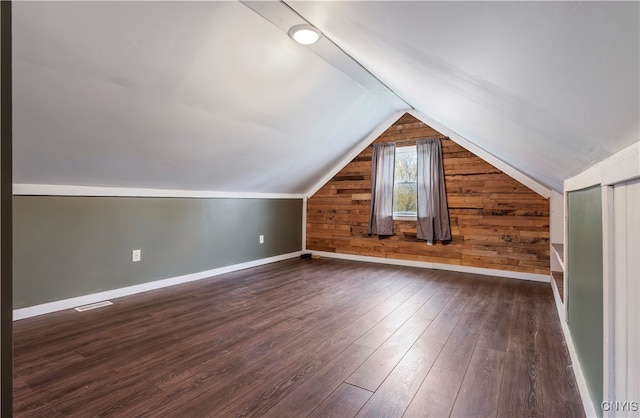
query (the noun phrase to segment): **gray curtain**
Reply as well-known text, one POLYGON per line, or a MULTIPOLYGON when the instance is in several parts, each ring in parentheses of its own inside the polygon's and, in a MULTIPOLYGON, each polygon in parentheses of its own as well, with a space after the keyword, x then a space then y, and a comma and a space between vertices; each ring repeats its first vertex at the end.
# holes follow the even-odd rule
POLYGON ((450 224, 445 186, 442 153, 440 138, 418 140, 416 145, 417 153, 417 239, 425 240, 430 244, 437 240, 442 241, 451 241, 450 224))
POLYGON ((368 235, 375 234, 381 236, 386 236, 393 235, 393 193, 394 179, 395 157, 395 143, 386 143, 382 144, 375 144, 373 149, 372 166, 372 179, 371 204, 368 228, 368 235))

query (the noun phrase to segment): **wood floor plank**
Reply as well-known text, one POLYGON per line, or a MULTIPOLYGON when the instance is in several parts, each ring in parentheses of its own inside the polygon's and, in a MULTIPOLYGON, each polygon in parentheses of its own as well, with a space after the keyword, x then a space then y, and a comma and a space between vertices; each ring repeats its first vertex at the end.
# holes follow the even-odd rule
MULTIPOLYGON (((263 416, 277 418, 307 416, 333 392, 342 385, 346 378, 373 352, 372 348, 352 344, 324 367, 281 400, 272 408, 268 410, 263 416)), ((370 392, 366 398, 370 397, 370 392)))
POLYGON ((402 415, 410 403, 432 366, 437 356, 442 348, 442 344, 420 338, 406 354, 375 393, 358 413, 357 417, 398 417, 402 415))
MULTIPOLYGON (((287 341, 286 336, 293 338, 302 336, 297 331, 303 328, 311 329, 310 325, 317 322, 316 318, 308 317, 301 320, 292 319, 286 314, 280 318, 286 318, 270 328, 265 328, 253 333, 253 337, 249 339, 242 339, 234 343, 232 351, 225 347, 229 339, 226 333, 221 334, 224 346, 215 344, 215 340, 210 341, 216 352, 212 353, 200 350, 196 356, 188 362, 194 365, 189 367, 206 367, 206 363, 218 363, 222 361, 243 362, 242 357, 237 357, 246 351, 247 361, 257 359, 271 351, 276 349, 287 341), (220 359, 220 355, 225 356, 220 359)), ((395 293, 403 288, 406 283, 398 283, 379 291, 375 297, 363 290, 373 303, 395 293)), ((151 376, 147 376, 151 381, 164 380, 168 379, 158 377, 164 374, 165 376, 178 375, 180 371, 185 371, 183 365, 176 365, 176 371, 164 369, 153 372, 151 376)))
POLYGON ((106 366, 97 364, 89 364, 86 360, 84 364, 76 364, 62 369, 30 384, 39 401, 51 405, 64 416, 77 416, 98 415, 104 410, 112 407, 114 403, 120 402, 121 396, 137 392, 149 387, 148 383, 131 375, 115 373, 106 366), (87 402, 89 398, 91 402, 87 402))
POLYGON ((62 418, 66 416, 58 411, 54 406, 49 403, 40 403, 34 402, 26 406, 22 405, 18 405, 14 406, 14 411, 13 418, 62 418))
POLYGON ((14 379, 20 379, 26 382, 36 379, 50 372, 51 369, 60 369, 78 363, 82 362, 87 359, 73 350, 66 349, 63 351, 42 349, 39 356, 47 356, 49 367, 43 368, 37 357, 19 358, 14 361, 14 379))
POLYGON ((395 333, 370 357, 350 376, 344 382, 374 392, 380 385, 394 368, 422 333, 425 328, 429 325, 430 321, 419 322, 409 320, 395 333))
MULTIPOLYGON (((275 385, 279 388, 278 396, 286 395, 281 389, 291 390, 291 379, 298 383, 301 375, 309 377, 309 364, 318 367, 314 361, 317 351, 330 350, 336 355, 366 331, 359 326, 353 327, 361 318, 350 323, 351 318, 356 318, 371 311, 376 315, 383 314, 393 310, 425 284, 421 283, 404 286, 400 283, 397 287, 384 288, 375 296, 362 298, 363 293, 355 293, 352 298, 361 299, 361 303, 355 307, 352 303, 346 303, 342 311, 333 311, 334 315, 310 328, 290 332, 285 344, 279 344, 283 348, 274 347, 262 356, 256 356, 253 352, 241 359, 234 358, 231 362, 228 357, 224 363, 217 360, 209 367, 203 364, 184 381, 171 387, 172 392, 154 408, 162 413, 169 412, 176 415, 189 416, 197 415, 210 416, 233 404, 235 399, 246 399, 243 395, 253 390, 259 385, 275 385), (293 376, 280 376, 288 384, 283 386, 279 381, 273 382, 273 374, 287 373, 293 376), (212 388, 215 392, 214 402, 210 402, 212 388), (381 311, 376 309, 377 305, 385 307, 381 311), (296 366, 291 365, 297 361, 302 362, 296 366), (389 300, 395 301, 389 305, 389 300), (292 366, 294 371, 289 371, 292 366)), ((246 401, 240 402, 245 409, 251 407, 246 401)), ((270 402, 279 400, 271 395, 270 402)), ((330 351, 323 354, 330 355, 330 351)))
POLYGON ((139 403, 159 392, 158 388, 134 376, 120 374, 116 374, 109 379, 108 384, 102 384, 86 387, 82 390, 77 391, 76 397, 68 397, 54 401, 53 404, 61 411, 64 416, 128 416, 130 407, 139 403), (91 399, 91 404, 85 401, 91 399))
POLYGON ((44 400, 30 388, 28 384, 22 379, 14 379, 14 391, 23 395, 21 397, 14 399, 14 417, 61 417, 63 416, 51 403, 44 400))
POLYGON ((348 378, 346 382, 370 391, 375 391, 429 325, 434 317, 436 317, 456 291, 450 287, 441 286, 435 294, 431 297, 391 336, 348 378))
POLYGON ((521 291, 514 295, 511 321, 508 344, 508 350, 505 362, 498 412, 499 417, 509 418, 514 416, 531 417, 544 416, 544 402, 542 389, 541 368, 541 357, 539 349, 539 334, 541 325, 535 312, 536 308, 534 299, 529 295, 521 291))
MULTIPOLYGON (((327 363, 349 344, 356 343, 359 339, 350 340, 345 339, 338 333, 335 337, 325 340, 315 349, 307 355, 301 356, 293 361, 288 368, 280 367, 280 371, 275 375, 270 375, 257 385, 251 388, 252 393, 262 393, 259 402, 238 401, 219 411, 214 411, 223 416, 257 416, 261 415, 278 402, 294 389, 296 384, 301 384, 320 369, 322 365, 327 363)), ((429 297, 433 292, 434 286, 427 292, 424 287, 404 302, 385 319, 397 312, 402 311, 403 315, 414 309, 420 298, 429 297)), ((361 333, 362 329, 356 332, 361 333)))
POLYGON ((144 409, 154 397, 160 393, 160 389, 152 385, 141 385, 141 389, 137 390, 140 386, 134 385, 127 387, 121 387, 117 390, 103 395, 104 402, 99 414, 95 414, 100 404, 96 403, 85 404, 76 405, 74 409, 65 411, 65 416, 82 416, 86 417, 91 416, 95 416, 119 418, 128 418, 134 416, 137 409, 144 409))
POLYGON ((496 416, 498 408, 498 404, 505 357, 505 352, 486 348, 478 347, 473 354, 451 413, 452 416, 469 417, 485 417, 496 416))
POLYGON ((432 318, 436 316, 455 291, 447 287, 442 287, 432 296, 392 335, 348 378, 346 382, 370 391, 375 391, 400 360, 430 324, 432 318))
POLYGON ((526 353, 519 350, 514 350, 506 353, 503 377, 500 390, 500 396, 497 417, 509 418, 514 416, 523 417, 537 417, 544 416, 544 408, 542 394, 540 390, 539 363, 539 356, 528 357, 526 353))
MULTIPOLYGON (((425 332, 425 337, 433 341, 438 342, 444 345, 446 343, 455 327, 466 310, 468 305, 472 301, 473 294, 470 294, 471 282, 468 287, 464 286, 457 291, 433 320, 425 332)), ((473 283, 478 284, 477 279, 473 283)))
POLYGON ((513 311, 516 306, 513 302, 514 300, 514 291, 515 287, 514 283, 505 283, 505 285, 500 287, 499 291, 494 298, 494 301, 489 309, 490 313, 485 317, 485 321, 480 333, 477 345, 480 347, 490 348, 506 352, 508 348, 509 338, 511 327, 513 311))
POLYGON ((435 366, 463 374, 465 373, 477 343, 478 334, 467 334, 466 329, 460 328, 453 331, 450 337, 435 362, 435 366))
POLYGON ((342 384, 309 415, 308 418, 338 418, 351 417, 355 416, 362 407, 367 401, 371 397, 372 393, 363 389, 347 384, 342 384))
POLYGON ((584 417, 584 410, 580 408, 576 409, 575 405, 580 398, 572 368, 571 360, 566 343, 563 338, 562 332, 550 289, 536 289, 535 306, 536 317, 540 324, 545 324, 540 333, 540 344, 536 347, 540 357, 540 375, 541 379, 540 390, 544 399, 544 412, 546 416, 571 416, 584 417))
POLYGON ((584 416, 549 285, 461 273, 328 259, 314 260, 293 259, 114 300, 114 305, 82 313, 70 310, 14 322, 14 417, 118 417, 307 416, 413 416, 484 413, 505 416, 584 416), (359 383, 375 392, 347 384, 361 374, 359 383))
POLYGON ((451 370, 441 368, 434 365, 430 370, 405 412, 403 416, 408 418, 417 417, 432 417, 437 418, 449 416, 463 380, 462 374, 451 370))
POLYGON ((421 307, 436 290, 438 284, 428 283, 421 283, 417 286, 413 286, 406 291, 414 293, 408 298, 392 312, 372 328, 356 341, 357 344, 370 347, 376 349, 381 345, 409 318, 421 307))
POLYGON ((482 334, 494 335, 494 327, 503 313, 501 309, 506 309, 500 299, 501 294, 507 283, 503 280, 495 281, 489 282, 489 286, 485 286, 476 292, 457 322, 437 360, 435 366, 464 374, 469 364, 474 351, 482 334))

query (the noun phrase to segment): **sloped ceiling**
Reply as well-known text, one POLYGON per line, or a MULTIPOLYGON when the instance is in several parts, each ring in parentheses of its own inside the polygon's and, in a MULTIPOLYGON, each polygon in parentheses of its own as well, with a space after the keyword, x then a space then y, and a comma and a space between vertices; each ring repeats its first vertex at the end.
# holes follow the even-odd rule
POLYGON ((307 190, 348 151, 396 109, 346 76, 239 2, 15 2, 14 7, 14 183, 30 183, 161 188, 245 192, 301 193, 307 190))
POLYGON ((321 2, 315 3, 295 2, 290 4, 412 106, 499 158, 544 184, 558 190, 562 190, 562 180, 572 176, 640 139, 640 2, 321 2))
MULTIPOLYGON (((14 182, 33 183, 172 188, 248 192, 305 193, 381 122, 399 109, 375 91, 363 87, 303 46, 297 45, 281 30, 239 2, 129 2, 45 3, 15 2, 14 7, 14 182)), ((543 184, 561 191, 562 181, 640 139, 640 3, 627 2, 291 2, 286 3, 417 110, 543 184)))

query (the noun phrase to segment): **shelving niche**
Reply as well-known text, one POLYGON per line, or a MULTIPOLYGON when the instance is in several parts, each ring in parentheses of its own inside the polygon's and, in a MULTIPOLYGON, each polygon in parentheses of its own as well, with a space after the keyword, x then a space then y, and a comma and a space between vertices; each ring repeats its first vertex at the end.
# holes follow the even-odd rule
POLYGON ((564 312, 565 291, 564 276, 565 271, 564 252, 564 237, 565 213, 564 195, 553 190, 550 197, 550 251, 551 283, 558 308, 559 314, 564 312))

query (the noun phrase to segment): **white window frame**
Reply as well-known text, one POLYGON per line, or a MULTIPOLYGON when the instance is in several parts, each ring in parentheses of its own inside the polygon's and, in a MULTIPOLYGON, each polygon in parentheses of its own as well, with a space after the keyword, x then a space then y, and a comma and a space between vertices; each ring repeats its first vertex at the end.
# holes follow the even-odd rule
MULTIPOLYGON (((404 221, 417 221, 417 213, 411 213, 399 212, 393 211, 393 220, 404 221)), ((416 145, 397 147, 395 152, 397 157, 398 153, 409 153, 413 152, 417 156, 417 149, 416 145)), ((395 191, 395 174, 394 176, 394 193, 395 191)), ((417 183, 417 177, 416 179, 416 185, 417 183)))

